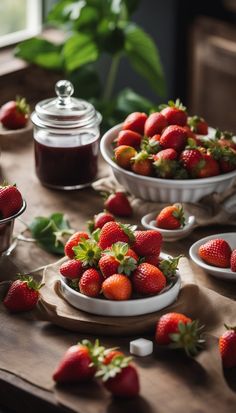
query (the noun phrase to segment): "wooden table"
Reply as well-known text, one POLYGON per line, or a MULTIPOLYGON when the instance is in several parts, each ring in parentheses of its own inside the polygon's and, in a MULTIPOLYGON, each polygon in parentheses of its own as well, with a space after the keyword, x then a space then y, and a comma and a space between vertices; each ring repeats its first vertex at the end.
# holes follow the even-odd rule
MULTIPOLYGON (((150 391, 152 395, 152 400, 145 399, 142 395, 138 401, 118 402, 113 400, 103 392, 101 397, 96 395, 101 391, 95 383, 89 387, 81 386, 78 393, 77 386, 58 390, 53 387, 51 380, 51 374, 57 362, 67 347, 81 338, 78 334, 72 333, 45 322, 30 319, 30 315, 10 316, 6 313, 1 314, 2 332, 0 339, 0 353, 3 341, 7 349, 1 357, 14 357, 16 368, 20 357, 26 357, 26 371, 33 372, 36 382, 38 375, 44 374, 47 389, 38 387, 14 374, 8 371, 0 370, 0 404, 16 411, 52 412, 77 411, 81 413, 111 413, 128 412, 149 413, 182 412, 184 404, 176 401, 177 405, 171 400, 172 394, 166 395, 167 405, 163 404, 162 394, 158 394, 158 389, 162 387, 160 383, 165 380, 165 371, 170 368, 169 362, 173 359, 173 369, 170 386, 176 386, 176 391, 181 393, 180 388, 188 382, 189 389, 183 390, 183 396, 191 400, 203 397, 204 392, 200 387, 199 383, 206 378, 196 362, 180 354, 177 358, 170 353, 167 361, 158 360, 159 371, 157 375, 152 356, 142 359, 136 359, 141 371, 141 376, 144 396, 146 391, 150 391), (59 404, 63 397, 70 400, 66 409, 59 404), (77 403, 72 403, 79 396, 79 409, 77 403), (47 363, 42 370, 45 355, 47 363), (24 337, 21 331, 28 332, 24 337), (30 360, 27 360, 26 354, 30 355, 30 360), (155 404, 155 392, 157 395, 155 404), (77 406, 75 411, 73 405, 77 406)), ((53 212, 58 211, 65 212, 69 217, 72 227, 80 229, 85 228, 85 222, 94 214, 102 210, 102 199, 90 188, 74 192, 53 191, 41 186, 34 173, 33 145, 29 144, 24 147, 2 153, 1 158, 2 174, 7 181, 12 183, 16 182, 27 201, 27 209, 23 217, 28 224, 35 215, 48 215, 53 212)), ((42 265, 55 261, 55 257, 43 251, 33 244, 26 244, 20 241, 11 258, 13 263, 24 271, 28 271, 42 265)), ((164 244, 164 252, 176 255, 180 253, 188 254, 189 245, 202 237, 219 232, 232 232, 232 227, 228 226, 220 228, 216 226, 195 230, 191 237, 178 243, 164 244)), ((233 299, 236 297, 236 291, 235 284, 217 280, 204 273, 192 264, 199 283, 233 299)), ((104 336, 103 343, 111 346, 118 345, 127 352, 130 338, 113 338, 104 336)), ((214 408, 219 410, 222 406, 216 401, 206 401, 206 413, 214 408)), ((187 412, 203 412, 198 405, 193 403, 193 408, 187 408, 187 412)), ((110 172, 101 161, 101 173, 105 174, 110 172)), ((4 279, 4 263, 2 259, 0 279, 4 279)), ((226 412, 235 411, 236 401, 235 395, 235 404, 227 408, 226 412)), ((12 263, 12 275, 16 271, 12 263)))

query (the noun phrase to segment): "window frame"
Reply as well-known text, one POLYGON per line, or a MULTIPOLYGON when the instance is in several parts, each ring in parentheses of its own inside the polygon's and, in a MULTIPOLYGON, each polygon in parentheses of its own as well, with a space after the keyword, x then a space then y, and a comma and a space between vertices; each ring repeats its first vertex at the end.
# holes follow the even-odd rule
POLYGON ((23 30, 14 32, 1 36, 0 37, 0 48, 7 47, 18 43, 24 40, 28 39, 37 35, 42 31, 43 21, 43 0, 27 0, 27 6, 26 4, 27 12, 27 17, 26 15, 27 23, 27 27, 23 30))

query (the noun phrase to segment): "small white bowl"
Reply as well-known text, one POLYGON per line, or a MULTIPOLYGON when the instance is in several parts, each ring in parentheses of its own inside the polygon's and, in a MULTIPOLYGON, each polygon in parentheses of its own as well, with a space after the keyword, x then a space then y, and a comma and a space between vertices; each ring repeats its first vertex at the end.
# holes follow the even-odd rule
POLYGON ((142 217, 141 222, 141 223, 145 228, 149 229, 156 230, 162 234, 163 238, 163 240, 167 242, 171 242, 185 238, 193 231, 195 223, 195 216, 191 215, 189 215, 185 212, 186 223, 185 224, 182 228, 174 230, 169 230, 163 229, 158 227, 155 220, 157 214, 156 212, 152 212, 142 217))
MULTIPOLYGON (((100 147, 102 155, 105 160, 110 166, 117 181, 130 193, 140 198, 156 202, 157 201, 172 203, 179 202, 187 202, 194 203, 205 196, 215 192, 220 193, 224 191, 232 185, 236 177, 236 170, 228 173, 219 175, 212 177, 200 179, 187 179, 183 180, 167 179, 162 179, 155 177, 149 177, 136 174, 134 172, 126 170, 120 167, 112 160, 113 152, 112 143, 121 129, 122 125, 121 123, 106 132, 101 140, 100 147)), ((214 132, 214 128, 209 128, 209 134, 211 137, 214 132)))
MULTIPOLYGON (((170 305, 177 299, 181 284, 180 274, 178 272, 177 275, 173 282, 173 284, 166 288, 159 294, 151 297, 119 301, 95 298, 91 298, 76 291, 69 287, 65 278, 61 276, 60 280, 61 284, 61 293, 67 302, 78 309, 90 313, 98 315, 119 317, 120 316, 133 316, 142 315, 158 311, 170 305)), ((165 259, 169 255, 162 253, 161 258, 165 259)))
POLYGON ((4 150, 13 149, 11 148, 18 147, 22 147, 28 142, 32 140, 33 134, 33 126, 30 120, 28 120, 27 124, 24 128, 13 130, 9 130, 4 128, 0 121, 0 148, 4 150))
POLYGON ((232 233, 224 233, 213 235, 203 238, 196 242, 192 245, 189 251, 190 256, 193 261, 204 270, 209 273, 215 277, 227 280, 236 281, 236 272, 231 271, 230 268, 224 268, 216 267, 209 265, 203 261, 200 257, 198 253, 199 247, 205 243, 210 240, 219 238, 224 240, 227 241, 232 249, 236 249, 236 232, 232 233))

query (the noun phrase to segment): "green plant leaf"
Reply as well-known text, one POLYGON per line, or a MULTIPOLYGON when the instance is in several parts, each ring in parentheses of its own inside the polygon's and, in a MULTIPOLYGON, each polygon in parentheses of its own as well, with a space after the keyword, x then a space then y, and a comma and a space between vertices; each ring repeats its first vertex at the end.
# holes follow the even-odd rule
POLYGON ((62 46, 60 45, 56 45, 44 39, 38 38, 32 38, 21 43, 16 47, 15 52, 15 56, 22 58, 27 61, 52 70, 58 70, 63 68, 63 62, 61 54, 61 50, 62 46))
POLYGON ((125 4, 129 15, 132 15, 137 9, 139 5, 140 1, 140 0, 123 0, 123 1, 125 4))
POLYGON ((160 96, 164 96, 166 92, 165 87, 165 83, 162 66, 161 64, 158 50, 154 42, 151 37, 135 24, 131 23, 126 26, 125 31, 126 42, 125 40, 125 50, 130 63, 134 70, 146 79, 155 92, 160 96))
POLYGON ((92 64, 87 64, 74 71, 69 74, 68 79, 73 83, 75 92, 74 91, 74 95, 85 99, 91 99, 91 96, 99 98, 102 90, 100 79, 95 69, 92 64))
POLYGON ((54 213, 48 217, 43 217, 41 216, 35 217, 29 226, 32 236, 37 242, 39 246, 49 252, 61 255, 64 255, 64 245, 68 237, 65 236, 70 236, 74 232, 70 227, 68 222, 62 213, 54 213))
POLYGON ((66 69, 70 72, 75 70, 88 63, 94 62, 98 59, 99 55, 98 49, 96 45, 92 40, 90 36, 80 33, 76 33, 70 37, 65 43, 63 50, 63 57, 64 55, 66 69))
POLYGON ((150 101, 144 97, 136 93, 131 89, 129 88, 125 88, 127 89, 122 90, 117 97, 116 104, 116 111, 118 111, 122 116, 123 117, 127 116, 128 114, 132 112, 139 111, 148 113, 154 108, 154 104, 150 101))

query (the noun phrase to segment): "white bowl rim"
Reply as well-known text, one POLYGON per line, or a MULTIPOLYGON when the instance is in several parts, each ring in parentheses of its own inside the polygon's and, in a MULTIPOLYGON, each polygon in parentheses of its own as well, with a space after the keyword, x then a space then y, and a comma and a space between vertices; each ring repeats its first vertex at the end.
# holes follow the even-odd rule
MULTIPOLYGON (((150 220, 147 224, 148 225, 154 229, 158 231, 164 235, 176 235, 176 236, 184 234, 186 232, 190 231, 191 228, 192 230, 195 223, 195 216, 192 214, 190 215, 185 212, 185 216, 187 219, 187 223, 181 228, 173 230, 163 229, 157 226, 150 224, 151 219, 152 216, 155 216, 156 213, 155 212, 151 212, 151 213, 144 215, 141 219, 142 226, 144 221, 145 225, 146 225, 145 219, 149 219, 150 220)), ((154 220, 153 218, 152 221, 154 220)))
MULTIPOLYGON (((180 287, 181 283, 181 277, 179 271, 177 271, 175 281, 171 287, 165 291, 158 294, 146 297, 135 299, 117 301, 119 300, 111 300, 99 298, 95 298, 87 296, 71 288, 66 282, 66 277, 64 277, 60 275, 60 280, 65 288, 70 291, 73 295, 79 298, 82 298, 87 301, 88 304, 96 302, 101 304, 104 303, 115 304, 116 307, 119 308, 123 307, 124 304, 135 305, 143 304, 143 305, 147 304, 160 296, 162 297, 170 294, 173 288, 180 287)), ((161 253, 160 256, 165 259, 168 257, 171 257, 171 255, 163 253, 161 253)))
POLYGON ((190 184, 197 184, 195 183, 206 185, 214 182, 215 183, 223 181, 231 178, 236 177, 236 170, 228 173, 216 175, 216 176, 205 178, 179 180, 181 179, 169 179, 145 176, 137 174, 133 172, 120 167, 113 161, 107 153, 106 145, 111 133, 117 132, 121 129, 122 123, 121 123, 109 129, 101 138, 100 147, 102 155, 105 160, 110 166, 118 171, 123 173, 133 178, 138 178, 142 181, 147 182, 160 183, 164 183, 174 185, 174 186, 179 184, 183 185, 190 184))
POLYGON ((208 272, 214 271, 216 273, 221 274, 226 273, 230 275, 235 275, 235 280, 236 278, 236 272, 234 272, 229 268, 223 268, 206 264, 195 252, 194 250, 204 243, 212 239, 220 238, 225 239, 229 236, 227 235, 235 235, 236 237, 236 232, 228 232, 230 233, 225 233, 215 234, 202 238, 194 243, 190 248, 189 251, 190 256, 193 261, 208 272))

